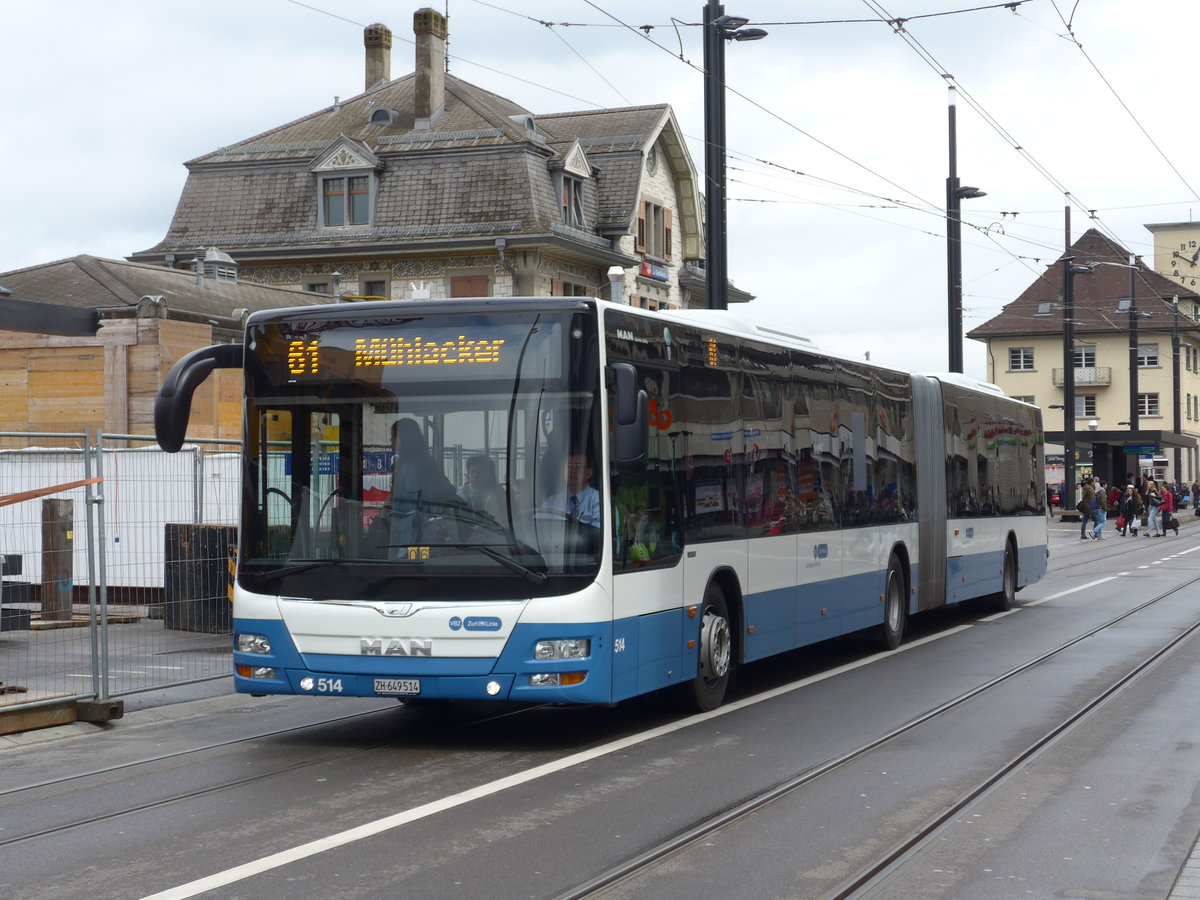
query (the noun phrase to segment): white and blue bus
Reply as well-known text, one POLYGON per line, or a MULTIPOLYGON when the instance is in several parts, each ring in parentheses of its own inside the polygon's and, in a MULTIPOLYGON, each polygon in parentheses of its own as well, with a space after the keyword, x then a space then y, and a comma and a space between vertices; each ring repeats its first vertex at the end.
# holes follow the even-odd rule
POLYGON ((254 313, 242 344, 204 348, 180 360, 164 382, 156 403, 157 438, 167 451, 182 446, 193 390, 214 367, 242 367, 245 387, 243 496, 233 603, 235 686, 240 692, 606 704, 672 686, 694 708, 720 705, 734 667, 851 632, 873 630, 886 648, 898 646, 910 614, 978 597, 1008 609, 1018 590, 1044 576, 1048 557, 1043 440, 1039 410, 967 377, 908 374, 820 353, 810 342, 716 311, 647 312, 588 298, 367 302, 254 313))

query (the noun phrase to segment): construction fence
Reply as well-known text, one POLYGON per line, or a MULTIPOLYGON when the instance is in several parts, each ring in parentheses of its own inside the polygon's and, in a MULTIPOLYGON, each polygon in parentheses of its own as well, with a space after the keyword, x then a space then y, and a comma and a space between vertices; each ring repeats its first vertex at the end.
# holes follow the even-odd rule
POLYGON ((231 591, 240 482, 240 443, 235 441, 196 441, 174 455, 162 452, 152 437, 101 433, 0 433, 0 692, 0 709, 77 700, 107 700, 132 693, 229 676, 231 669, 231 591))

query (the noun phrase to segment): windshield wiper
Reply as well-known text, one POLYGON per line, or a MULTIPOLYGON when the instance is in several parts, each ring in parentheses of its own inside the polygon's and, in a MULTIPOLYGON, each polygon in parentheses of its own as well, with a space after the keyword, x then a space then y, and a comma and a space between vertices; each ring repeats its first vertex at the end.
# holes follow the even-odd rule
POLYGON ((535 586, 542 586, 547 582, 548 576, 543 572, 539 572, 486 545, 475 545, 466 544, 458 546, 465 548, 473 548, 488 556, 509 570, 521 575, 535 586))
POLYGON ((323 567, 341 567, 352 563, 356 564, 378 565, 399 562, 424 562, 424 560, 414 560, 354 558, 326 558, 272 568, 267 568, 263 560, 257 560, 247 565, 245 570, 247 575, 269 575, 273 577, 289 576, 323 567))

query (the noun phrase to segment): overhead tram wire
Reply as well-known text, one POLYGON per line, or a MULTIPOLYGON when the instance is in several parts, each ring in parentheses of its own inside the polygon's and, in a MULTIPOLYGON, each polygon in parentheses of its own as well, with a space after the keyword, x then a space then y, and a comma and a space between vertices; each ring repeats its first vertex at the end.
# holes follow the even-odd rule
MULTIPOLYGON (((932 208, 936 208, 934 204, 878 172, 806 131, 794 123, 726 84, 725 89, 731 93, 822 147, 855 166, 862 169, 875 177, 932 208)), ((622 22, 614 15, 601 8, 592 0, 583 0, 592 8, 620 23, 627 29, 685 64, 701 75, 705 74, 701 67, 674 53, 634 27, 622 22)))
MULTIPOLYGON (((1088 215, 1089 219, 1116 244, 1123 246, 1122 240, 1110 226, 1096 215, 1096 208, 1090 208, 1084 204, 1055 176, 1018 142, 947 70, 924 46, 903 27, 904 20, 894 17, 876 0, 863 0, 864 5, 876 12, 882 22, 892 27, 893 31, 941 77, 955 86, 960 96, 964 97, 988 125, 1067 198, 1069 202, 1088 215)), ((1153 295, 1154 291, 1141 270, 1137 270, 1137 276, 1153 295)), ((1038 277, 1047 277, 1048 272, 1044 272, 1038 277)))
MULTIPOLYGON (((732 93, 838 156, 914 198, 922 205, 918 206, 863 190, 840 184, 818 176, 800 172, 787 166, 747 154, 746 158, 767 166, 794 173, 870 197, 883 200, 903 208, 940 214, 940 207, 898 184, 802 129, 794 123, 766 108, 737 91, 726 86, 732 93)), ((477 3, 524 18, 533 23, 548 27, 559 25, 566 27, 600 27, 621 28, 632 32, 701 74, 704 70, 684 57, 681 44, 681 52, 677 54, 651 38, 649 32, 659 26, 645 25, 636 27, 631 26, 589 0, 584 0, 596 10, 614 21, 612 25, 589 23, 551 23, 508 10, 480 0, 473 0, 477 3)), ((591 107, 602 109, 605 105, 573 95, 483 64, 455 55, 450 55, 453 60, 571 99, 591 107)), ((997 8, 1012 8, 1030 0, 1016 0, 1018 1, 909 17, 909 20, 959 14, 997 8)), ((364 24, 300 0, 286 0, 298 6, 360 27, 366 27, 364 24)), ((773 23, 779 25, 828 24, 839 24, 837 20, 827 21, 773 23)), ((993 240, 998 249, 1024 265, 1025 258, 1013 253, 993 240)), ((400 35, 393 38, 410 44, 415 42, 400 35)), ((861 20, 844 20, 872 24, 878 20, 865 19, 861 20)), ((979 226, 966 222, 968 226, 986 234, 979 226)), ((910 226, 899 225, 899 227, 921 231, 910 226)), ((731 147, 729 153, 739 155, 731 147)))
MULTIPOLYGON (((931 202, 891 180, 807 132, 799 126, 753 100, 726 84, 725 89, 838 156, 914 198, 941 217, 944 212, 940 205, 931 202)), ((591 7, 640 37, 703 75, 703 70, 681 54, 677 55, 651 38, 648 33, 648 27, 636 29, 590 0, 583 0, 591 7)), ((994 236, 970 222, 964 223, 982 233, 1002 252, 1010 256, 1031 270, 1037 278, 1045 277, 1047 273, 1034 271, 1021 257, 1002 245, 994 236)), ((976 9, 1008 9, 1013 12, 1025 0, 982 7, 976 9)), ((891 23, 898 23, 900 19, 890 18, 891 23)))
MULTIPOLYGON (((944 215, 944 211, 941 206, 930 202, 838 150, 805 131, 793 123, 765 107, 733 88, 726 85, 727 90, 823 147, 887 183, 920 201, 939 216, 944 215)), ((971 223, 965 222, 969 227, 976 228, 993 242, 1000 251, 1021 259, 999 243, 993 236, 971 223)), ((991 6, 980 7, 977 9, 1007 9, 1014 10, 1021 3, 1004 3, 991 6)), ((906 21, 889 17, 890 24, 906 21)), ((595 4, 588 0, 584 0, 595 8, 595 4)), ((1039 277, 1045 277, 1044 273, 1035 273, 1039 277)))
MULTIPOLYGON (((543 26, 559 40, 618 96, 629 106, 635 105, 611 81, 584 56, 557 30, 555 26, 569 26, 573 23, 555 23, 542 20, 480 0, 471 0, 478 4, 502 12, 508 13, 543 26)), ((612 25, 599 27, 618 27, 612 25)))
MULTIPOLYGON (((827 179, 822 179, 820 175, 811 175, 807 173, 801 173, 797 170, 762 158, 747 155, 745 156, 751 160, 769 167, 779 168, 785 172, 801 175, 817 181, 821 181, 825 184, 835 186, 847 191, 859 193, 866 197, 883 200, 900 208, 929 212, 936 212, 936 206, 923 198, 890 180, 849 156, 818 138, 807 132, 768 109, 726 85, 728 90, 760 109, 802 134, 828 150, 861 168, 871 174, 915 198, 925 206, 918 206, 888 197, 846 185, 841 185, 837 182, 827 179)), ((702 73, 702 69, 683 57, 683 53, 675 54, 669 49, 649 37, 649 32, 661 26, 651 25, 642 25, 635 28, 619 19, 611 13, 601 8, 588 0, 588 5, 605 16, 613 19, 613 24, 595 23, 571 23, 567 22, 559 23, 548 22, 544 19, 537 18, 501 7, 482 0, 472 0, 477 4, 524 19, 535 24, 545 26, 553 31, 554 26, 580 26, 580 28, 620 28, 632 31, 644 40, 647 40, 656 47, 670 54, 675 58, 697 71, 702 73)), ((515 76, 509 72, 501 72, 495 68, 483 65, 471 60, 465 59, 460 56, 450 54, 451 58, 463 64, 470 65, 516 80, 524 84, 529 84, 552 92, 561 96, 568 97, 579 102, 598 108, 604 108, 604 104, 598 103, 560 91, 548 88, 544 85, 515 76)), ((966 8, 968 10, 956 10, 937 13, 930 13, 910 18, 930 18, 983 10, 990 10, 990 8, 1009 8, 1014 6, 1011 1, 1004 4, 966 8)), ((362 24, 319 7, 296 0, 287 0, 293 4, 338 20, 365 28, 362 24)), ((553 33, 577 56, 603 80, 619 96, 627 103, 631 102, 623 94, 585 59, 557 32, 553 33)), ((780 25, 789 24, 839 24, 840 20, 825 20, 821 22, 798 22, 776 23, 780 25)), ((876 19, 860 19, 852 21, 864 24, 873 24, 876 19)), ((1004 251, 1017 260, 1023 259, 1009 251, 1004 251)), ((397 37, 396 40, 412 43, 408 38, 397 37)), ((693 136, 687 136, 703 145, 703 139, 698 139, 693 136)), ((966 222, 968 227, 979 228, 970 222, 966 222)), ((730 149, 731 155, 738 155, 738 151, 730 149)), ((914 229, 910 226, 899 226, 901 227, 920 231, 920 229, 914 229)), ((876 221, 887 222, 878 217, 876 221)), ((834 205, 825 204, 835 209, 834 205)), ((1019 2, 1026 2, 1029 0, 1019 0, 1019 2)), ((682 42, 680 42, 680 50, 682 50, 682 42)), ((848 19, 844 22, 853 22, 848 19)))
POLYGON ((1200 200, 1200 196, 1152 136, 1084 48, 1074 33, 1072 25, 1074 10, 1073 8, 1071 20, 1064 19, 1056 3, 1052 0, 1052 4, 1067 30, 1067 39, 1076 46, 1082 55, 1127 114, 1167 165, 1196 199, 1200 200))
MULTIPOLYGON (((899 36, 943 79, 954 84, 958 92, 1002 138, 1021 154, 1028 162, 1080 210, 1086 213, 1091 221, 1112 240, 1120 246, 1125 244, 1115 230, 1096 214, 1096 208, 1088 208, 1058 179, 1030 153, 972 96, 920 42, 903 28, 896 28, 894 23, 905 21, 894 18, 877 0, 862 0, 867 7, 875 10, 881 21, 892 26, 894 32, 899 36)), ((1136 270, 1136 276, 1151 293, 1156 293, 1141 270, 1136 270)), ((1048 277, 1048 271, 1041 273, 1040 277, 1048 277)), ((1014 8, 1014 15, 1019 12, 1014 8)))
MULTIPOLYGON (((591 107, 599 109, 605 108, 604 104, 594 102, 518 76, 447 52, 447 58, 456 62, 472 66, 570 99, 591 107)), ((326 15, 361 28, 367 28, 364 24, 313 5, 296 0, 285 1, 320 14, 326 15)), ((393 33, 393 40, 409 44, 415 46, 415 40, 393 33)))

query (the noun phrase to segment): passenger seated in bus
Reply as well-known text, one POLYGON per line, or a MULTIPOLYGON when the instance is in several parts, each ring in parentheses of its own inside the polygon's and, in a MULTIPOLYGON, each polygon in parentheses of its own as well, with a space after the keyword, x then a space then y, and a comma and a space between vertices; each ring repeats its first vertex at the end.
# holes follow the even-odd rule
POLYGON ((459 499, 454 487, 429 452, 419 425, 413 419, 398 419, 392 426, 392 441, 395 452, 390 516, 391 526, 389 542, 392 556, 402 556, 404 548, 421 540, 436 536, 431 533, 425 534, 423 527, 428 520, 446 516, 459 499))
POLYGON ((505 495, 496 478, 494 461, 489 457, 483 454, 468 458, 466 466, 466 481, 459 493, 465 503, 474 510, 484 514, 499 522, 506 521, 505 495))
POLYGON ((566 467, 566 488, 546 498, 543 504, 543 508, 565 514, 566 518, 597 528, 601 527, 600 514, 599 492, 591 486, 592 466, 584 454, 573 450, 569 455, 566 467))

